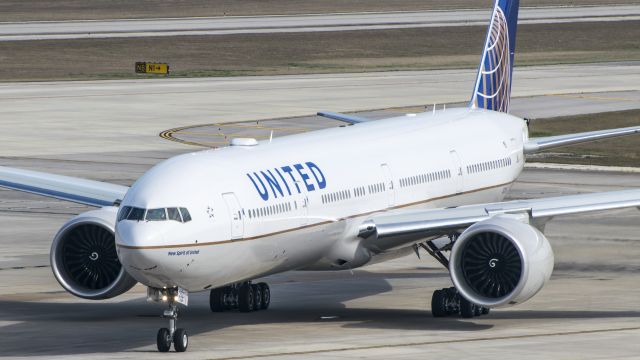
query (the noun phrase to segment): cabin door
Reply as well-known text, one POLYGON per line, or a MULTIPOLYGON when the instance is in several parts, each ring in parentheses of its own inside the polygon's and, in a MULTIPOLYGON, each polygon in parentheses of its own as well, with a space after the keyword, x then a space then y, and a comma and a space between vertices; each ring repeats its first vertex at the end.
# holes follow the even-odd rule
POLYGON ((463 190, 463 171, 462 167, 461 160, 456 150, 451 150, 450 155, 452 164, 451 167, 451 173, 452 179, 454 183, 456 193, 461 193, 463 190))
POLYGON ((228 210, 231 221, 231 239, 239 239, 243 238, 244 232, 244 217, 242 213, 242 209, 237 198, 234 193, 223 193, 222 196, 224 200, 228 210))

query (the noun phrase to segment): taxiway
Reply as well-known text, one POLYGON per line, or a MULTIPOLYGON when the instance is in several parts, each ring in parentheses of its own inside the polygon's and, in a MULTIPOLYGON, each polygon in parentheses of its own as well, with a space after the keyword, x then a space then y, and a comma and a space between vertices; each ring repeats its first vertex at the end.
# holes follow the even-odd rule
MULTIPOLYGON (((635 359, 640 351, 637 300, 640 296, 640 243, 638 210, 623 210, 606 213, 555 219, 546 228, 556 256, 556 268, 551 281, 533 300, 514 308, 493 311, 489 316, 467 320, 456 318, 433 319, 428 310, 432 290, 452 285, 446 272, 424 252, 420 260, 414 255, 348 272, 295 272, 269 277, 273 298, 271 310, 254 313, 210 313, 206 293, 192 294, 189 308, 181 314, 181 324, 191 332, 189 352, 170 356, 182 359, 281 358, 325 359, 330 358, 413 359, 417 357, 496 359, 507 353, 515 358, 635 359)), ((465 101, 473 71, 451 71, 242 78, 0 84, 0 129, 4 134, 0 164, 101 180, 128 185, 157 162, 174 155, 199 148, 159 138, 160 131, 183 126, 232 121, 259 121, 281 117, 308 116, 318 110, 354 111, 379 108, 465 101)), ((83 206, 2 189, 0 193, 0 344, 1 357, 133 359, 156 358, 155 330, 164 324, 159 308, 144 301, 145 288, 138 286, 116 299, 94 302, 73 298, 55 282, 48 264, 49 247, 55 231, 70 217, 89 208, 83 206)), ((543 115, 582 111, 607 111, 639 107, 639 64, 631 63, 520 68, 516 71, 514 112, 543 115)), ((640 176, 636 173, 574 171, 553 169, 527 169, 511 190, 509 198, 528 198, 640 187, 640 176)), ((300 120, 298 125, 317 125, 312 118, 300 120)), ((380 110, 368 114, 380 116, 395 110, 380 110)), ((254 129, 245 135, 254 136, 264 129, 254 129)))
MULTIPOLYGON (((220 35, 265 33, 374 30, 406 28, 456 26, 485 26, 490 13, 490 9, 445 11, 441 10, 414 12, 354 13, 273 16, 247 16, 145 19, 11 22, 0 23, 0 41, 103 38, 172 36, 189 35, 220 35)), ((615 6, 538 7, 521 8, 519 20, 519 24, 543 24, 577 22, 622 21, 640 20, 640 5, 621 5, 615 6)))

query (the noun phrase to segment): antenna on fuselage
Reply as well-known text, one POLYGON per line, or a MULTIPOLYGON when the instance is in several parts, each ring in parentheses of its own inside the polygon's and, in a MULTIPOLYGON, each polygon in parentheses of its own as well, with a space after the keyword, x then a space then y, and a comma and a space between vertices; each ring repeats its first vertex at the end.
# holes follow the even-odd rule
POLYGON ((436 111, 436 105, 438 104, 434 103, 433 108, 433 115, 435 115, 436 111))
POLYGON ((273 130, 271 130, 270 134, 269 143, 271 143, 273 138, 273 130))

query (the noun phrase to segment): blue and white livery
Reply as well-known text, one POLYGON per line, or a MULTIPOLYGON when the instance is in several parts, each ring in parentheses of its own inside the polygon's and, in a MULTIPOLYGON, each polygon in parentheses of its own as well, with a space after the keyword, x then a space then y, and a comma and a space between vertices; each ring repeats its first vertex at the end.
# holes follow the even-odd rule
POLYGON ((68 292, 87 299, 105 299, 120 295, 139 282, 148 287, 148 300, 166 304, 169 327, 157 331, 158 351, 185 351, 188 344, 186 329, 176 327, 178 304, 188 305, 188 292, 209 291, 211 310, 215 312, 236 308, 247 312, 270 307, 270 289, 266 283, 253 284, 251 280, 290 270, 348 270, 409 253, 422 247, 451 273, 452 288, 433 292, 431 311, 434 316, 477 316, 495 308, 513 306, 528 300, 544 286, 553 271, 553 253, 543 230, 549 219, 569 214, 640 206, 640 191, 632 190, 503 202, 504 196, 522 171, 527 153, 588 141, 638 133, 640 126, 543 138, 530 138, 525 120, 508 114, 514 57, 518 0, 497 0, 493 12, 472 97, 469 107, 373 121, 354 116, 325 112, 319 114, 347 122, 351 125, 257 142, 252 139, 232 141, 232 146, 173 157, 154 166, 129 188, 86 180, 0 167, 0 186, 97 206, 96 210, 78 215, 63 225, 54 238, 51 251, 51 264, 55 277, 68 292))

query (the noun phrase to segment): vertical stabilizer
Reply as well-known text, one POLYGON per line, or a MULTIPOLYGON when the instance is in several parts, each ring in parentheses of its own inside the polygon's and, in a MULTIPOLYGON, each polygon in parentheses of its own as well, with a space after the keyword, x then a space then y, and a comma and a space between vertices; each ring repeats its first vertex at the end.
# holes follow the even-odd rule
POLYGON ((519 0, 496 0, 488 29, 474 90, 470 103, 470 107, 509 113, 510 98, 515 48, 519 0))

